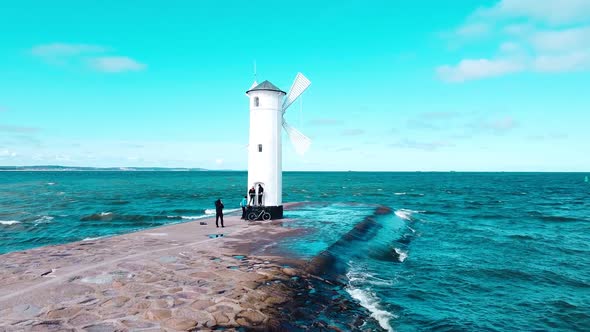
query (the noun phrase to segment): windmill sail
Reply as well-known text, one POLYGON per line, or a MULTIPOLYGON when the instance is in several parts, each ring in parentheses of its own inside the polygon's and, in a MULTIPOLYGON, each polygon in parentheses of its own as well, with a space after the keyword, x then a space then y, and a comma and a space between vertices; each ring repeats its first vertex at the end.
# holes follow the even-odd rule
POLYGON ((304 135, 299 131, 293 127, 290 126, 287 122, 283 121, 283 127, 285 130, 294 147, 296 152, 300 155, 304 155, 309 148, 311 144, 311 139, 310 139, 304 135))
POLYGON ((302 73, 298 73, 290 89, 283 102, 282 111, 285 112, 288 107, 309 87, 311 83, 309 79, 307 79, 302 73))

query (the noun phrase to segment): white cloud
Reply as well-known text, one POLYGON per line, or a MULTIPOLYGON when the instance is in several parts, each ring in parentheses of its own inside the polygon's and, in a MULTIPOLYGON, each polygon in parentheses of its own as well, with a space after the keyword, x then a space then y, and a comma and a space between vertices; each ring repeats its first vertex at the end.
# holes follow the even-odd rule
POLYGON ((5 150, 0 150, 0 158, 5 158, 10 157, 12 158, 17 156, 17 153, 13 151, 5 150))
POLYGON ((341 133, 342 136, 358 136, 363 134, 366 132, 362 129, 345 129, 347 130, 343 130, 341 133))
POLYGON ((509 116, 504 116, 506 117, 486 121, 482 121, 481 123, 476 124, 475 128, 478 128, 486 130, 496 134, 501 134, 505 133, 514 129, 519 125, 517 121, 513 118, 509 116))
POLYGON ((521 44, 514 42, 505 42, 500 45, 500 50, 501 52, 510 54, 519 53, 523 52, 524 50, 521 44))
POLYGON ((49 44, 44 44, 35 46, 31 49, 31 53, 36 56, 43 57, 63 57, 74 56, 86 53, 102 53, 107 51, 107 48, 99 45, 85 44, 54 43, 49 44))
POLYGON ((474 129, 479 132, 494 134, 504 134, 514 129, 519 126, 519 123, 510 116, 506 116, 501 118, 489 119, 479 119, 467 124, 466 127, 474 129))
POLYGON ((534 60, 533 69, 539 72, 563 72, 590 69, 590 51, 580 51, 566 54, 554 55, 541 55, 534 60))
POLYGON ((440 148, 449 147, 455 146, 449 142, 443 141, 439 141, 425 142, 417 141, 410 139, 405 139, 396 143, 388 145, 391 147, 396 148, 415 149, 429 151, 434 151, 440 148))
POLYGON ((536 135, 532 135, 528 136, 528 139, 536 141, 556 140, 560 140, 567 139, 569 135, 562 133, 557 133, 553 132, 555 133, 544 133, 536 135))
POLYGON ((343 124, 343 121, 339 119, 333 118, 317 118, 319 119, 314 119, 307 122, 311 125, 320 126, 335 126, 343 124))
POLYGON ((520 37, 528 35, 532 30, 533 32, 535 28, 532 24, 526 23, 516 23, 514 24, 509 24, 504 27, 503 30, 505 33, 510 35, 520 37))
POLYGON ((456 30, 456 34, 462 37, 471 38, 478 37, 489 34, 491 28, 489 24, 478 22, 469 23, 464 25, 460 27, 456 30))
POLYGON ((90 64, 94 69, 105 72, 111 73, 115 73, 129 71, 140 71, 146 68, 146 65, 139 62, 131 58, 123 56, 106 56, 104 57, 98 57, 90 60, 90 64))
POLYGON ((584 26, 575 28, 560 30, 539 31, 534 33, 530 38, 532 45, 537 49, 541 51, 568 51, 577 50, 585 48, 590 48, 590 26, 584 26))
POLYGON ((497 4, 490 8, 482 8, 473 15, 477 17, 498 19, 507 18, 528 18, 552 24, 571 24, 584 22, 590 20, 590 1, 586 0, 500 0, 497 4))
POLYGON ((445 65, 437 67, 437 75, 443 80, 449 82, 460 82, 491 77, 499 76, 510 73, 518 72, 524 70, 523 65, 520 61, 513 59, 463 59, 456 66, 445 65))
POLYGON ((24 133, 32 133, 37 132, 41 130, 40 128, 31 127, 17 126, 4 125, 0 125, 0 132, 24 133))
MULTIPOLYGON (((495 54, 483 55, 481 59, 466 58, 455 65, 446 64, 435 68, 439 78, 448 82, 461 82, 521 72, 537 72, 548 73, 590 70, 590 0, 499 0, 493 7, 480 9, 467 18, 467 22, 477 22, 482 26, 496 26, 492 40, 500 40, 495 54), (548 22, 552 28, 546 27, 548 22)), ((458 30, 456 34, 457 40, 465 40, 464 36, 458 30)), ((479 26, 469 23, 463 27, 479 26)), ((469 29, 465 28, 467 32, 478 30, 475 28, 469 29)))
POLYGON ((115 73, 127 71, 139 71, 145 69, 146 65, 126 56, 107 55, 111 49, 102 45, 84 44, 58 43, 51 43, 34 46, 31 50, 31 54, 38 57, 51 64, 60 66, 67 65, 76 65, 85 64, 96 70, 109 73, 115 73))
POLYGON ((429 120, 446 120, 454 118, 461 116, 461 114, 457 112, 439 111, 435 111, 433 112, 424 112, 419 114, 419 117, 429 120))

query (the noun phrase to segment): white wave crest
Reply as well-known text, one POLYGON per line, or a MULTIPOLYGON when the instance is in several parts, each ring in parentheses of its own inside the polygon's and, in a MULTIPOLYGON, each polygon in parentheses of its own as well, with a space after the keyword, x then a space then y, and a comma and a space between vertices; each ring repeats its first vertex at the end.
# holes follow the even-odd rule
POLYGON ((114 214, 111 212, 102 212, 101 211, 100 216, 110 216, 114 214))
POLYGON ((395 215, 400 218, 408 221, 412 220, 412 212, 408 210, 402 209, 401 210, 397 210, 395 211, 395 215))
POLYGON ((400 218, 408 221, 412 221, 413 219, 413 214, 416 214, 424 212, 425 211, 418 211, 406 209, 400 209, 395 211, 395 215, 400 218))
MULTIPOLYGON (((241 207, 240 209, 225 209, 223 210, 224 214, 229 213, 235 212, 237 211, 241 211, 241 207)), ((212 215, 216 213, 216 210, 214 209, 206 209, 205 212, 205 214, 210 215, 212 215)))
POLYGON ((20 221, 14 220, 0 220, 0 224, 3 225, 12 225, 20 223, 20 221))
POLYGON ((406 192, 395 192, 394 195, 406 195, 406 192))
POLYGON ((350 285, 366 285, 368 284, 378 286, 393 286, 395 281, 391 280, 386 280, 378 277, 370 273, 366 272, 356 271, 351 271, 346 274, 350 285))
POLYGON ((91 241, 100 239, 105 237, 107 236, 101 236, 97 237, 88 237, 83 239, 82 241, 91 241))
MULTIPOLYGON (((211 217, 208 215, 201 215, 199 216, 180 216, 181 219, 192 220, 201 219, 211 217)), ((175 216, 168 216, 168 218, 178 218, 175 216)))
POLYGON ((408 253, 407 252, 402 250, 398 248, 394 248, 395 253, 398 255, 398 259, 400 262, 404 262, 407 257, 408 257, 408 253))
POLYGON ((394 331, 389 321, 393 318, 397 318, 395 315, 382 309, 381 308, 379 300, 375 294, 371 292, 358 288, 347 287, 346 290, 352 298, 356 299, 359 303, 371 313, 371 317, 375 319, 383 329, 390 332, 394 331))
POLYGON ((33 221, 35 227, 37 225, 51 222, 54 218, 55 217, 49 216, 42 216, 33 221))

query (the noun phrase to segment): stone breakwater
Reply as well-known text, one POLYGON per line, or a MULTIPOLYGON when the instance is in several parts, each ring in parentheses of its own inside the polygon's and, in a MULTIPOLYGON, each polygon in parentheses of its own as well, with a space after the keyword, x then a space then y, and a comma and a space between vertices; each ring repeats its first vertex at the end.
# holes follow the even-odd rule
POLYGON ((125 235, 11 253, 0 256, 0 331, 194 331, 222 329, 229 330, 281 330, 281 306, 293 297, 293 286, 302 272, 293 268, 285 268, 283 258, 260 255, 260 249, 271 244, 282 236, 288 236, 295 231, 280 227, 278 223, 247 223, 234 216, 228 216, 225 228, 215 228, 212 220, 207 220, 208 225, 201 225, 199 221, 162 227, 125 235))

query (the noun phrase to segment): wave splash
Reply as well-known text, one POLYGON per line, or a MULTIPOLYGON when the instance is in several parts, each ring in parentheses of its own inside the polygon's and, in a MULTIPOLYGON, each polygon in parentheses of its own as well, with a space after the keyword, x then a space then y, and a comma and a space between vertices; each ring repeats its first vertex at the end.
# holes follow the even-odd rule
POLYGON ((369 311, 372 318, 376 320, 383 329, 389 332, 393 332, 394 330, 391 325, 390 320, 397 318, 397 316, 383 309, 381 302, 377 295, 369 289, 364 289, 359 285, 363 284, 380 283, 383 281, 377 280, 372 280, 372 275, 365 272, 358 272, 354 269, 351 269, 346 275, 349 281, 348 285, 345 289, 348 294, 354 299, 358 301, 360 305, 369 311))
POLYGON ((407 251, 404 251, 398 248, 394 248, 395 255, 396 255, 399 262, 403 262, 407 259, 408 255, 407 251))
POLYGON ((414 220, 413 214, 414 215, 415 214, 422 213, 422 211, 418 211, 407 209, 400 209, 395 211, 395 215, 400 218, 405 220, 410 221, 414 220))
POLYGON ((45 215, 38 218, 33 221, 34 225, 34 226, 38 226, 39 224, 43 224, 52 222, 53 219, 54 221, 54 217, 50 216, 45 216, 45 215))
MULTIPOLYGON (((205 210, 201 210, 203 214, 189 215, 142 215, 122 214, 111 212, 105 212, 95 213, 90 215, 84 216, 79 219, 82 221, 108 221, 115 220, 134 221, 138 222, 145 221, 164 220, 168 219, 177 220, 195 220, 199 219, 208 218, 215 214, 215 209, 207 209, 205 210)), ((226 214, 241 211, 241 209, 225 209, 224 212, 226 214)))
MULTIPOLYGON (((210 215, 214 215, 216 212, 216 210, 214 209, 205 209, 205 214, 210 215)), ((224 214, 230 213, 238 211, 241 211, 241 209, 224 209, 224 214)))
POLYGON ((3 225, 14 225, 20 223, 20 221, 14 220, 0 220, 0 224, 3 225))

